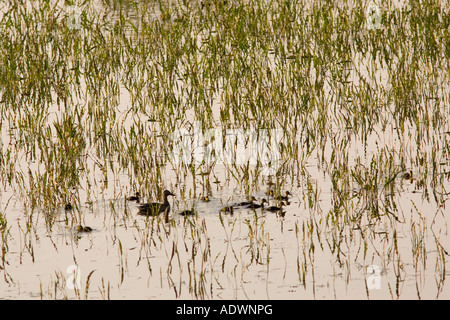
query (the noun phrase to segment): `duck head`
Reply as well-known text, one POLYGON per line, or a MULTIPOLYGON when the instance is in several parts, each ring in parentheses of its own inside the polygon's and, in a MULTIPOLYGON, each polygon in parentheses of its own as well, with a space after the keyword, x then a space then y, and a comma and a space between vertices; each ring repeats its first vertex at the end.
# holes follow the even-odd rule
POLYGON ((171 196, 175 196, 173 193, 168 190, 165 190, 163 194, 164 194, 164 197, 171 196))

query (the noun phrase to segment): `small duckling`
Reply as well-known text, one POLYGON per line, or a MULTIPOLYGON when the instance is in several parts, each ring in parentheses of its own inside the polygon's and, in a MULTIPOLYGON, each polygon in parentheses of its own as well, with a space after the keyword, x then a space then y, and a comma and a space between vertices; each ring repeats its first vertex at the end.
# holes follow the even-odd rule
POLYGON ((288 201, 289 196, 293 195, 288 191, 286 191, 285 194, 285 196, 280 195, 275 198, 277 200, 288 201))
POLYGON ((225 206, 227 207, 223 207, 220 211, 222 213, 227 213, 233 215, 233 207, 231 206, 225 206))
POLYGON ((413 174, 412 175, 412 170, 410 170, 410 171, 403 174, 402 177, 403 179, 408 180, 412 180, 413 174))
POLYGON ((245 201, 235 205, 238 206, 245 206, 252 205, 255 200, 256 202, 256 198, 253 196, 247 201, 245 201))
POLYGON ((205 202, 209 202, 210 200, 208 196, 203 196, 199 198, 201 201, 205 202))
POLYGON ((263 199, 261 202, 261 204, 252 203, 248 206, 246 207, 252 209, 264 208, 264 204, 267 203, 266 199, 263 199))
POLYGON ((140 193, 138 192, 136 192, 134 196, 131 196, 126 199, 129 201, 134 201, 139 202, 140 198, 140 193))
POLYGON ((78 225, 77 227, 77 231, 80 232, 91 232, 92 230, 92 228, 87 226, 78 225))

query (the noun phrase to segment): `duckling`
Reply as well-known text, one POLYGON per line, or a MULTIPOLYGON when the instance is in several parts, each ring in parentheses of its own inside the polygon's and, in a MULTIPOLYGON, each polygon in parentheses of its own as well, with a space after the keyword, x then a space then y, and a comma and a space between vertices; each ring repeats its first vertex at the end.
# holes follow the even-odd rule
POLYGON ((199 198, 201 199, 200 200, 204 202, 209 202, 210 200, 208 196, 203 196, 199 198))
POLYGON ((288 191, 286 191, 285 194, 285 196, 280 195, 274 198, 277 200, 288 201, 289 196, 293 195, 288 191))
POLYGON ((140 198, 140 193, 138 192, 136 192, 134 196, 131 196, 126 199, 129 201, 134 201, 139 202, 140 198))
POLYGON ((412 174, 412 170, 410 170, 410 171, 403 174, 402 177, 403 179, 407 180, 411 180, 413 176, 412 174))
POLYGON ((266 199, 263 199, 261 202, 261 204, 252 203, 248 206, 246 207, 252 209, 264 208, 264 204, 267 203, 266 199))
POLYGON ((274 194, 274 190, 272 189, 267 189, 266 191, 266 195, 271 196, 275 195, 274 194))
POLYGON ((227 207, 223 207, 220 211, 222 213, 227 213, 233 215, 233 207, 231 206, 225 206, 227 207))
POLYGON ((91 232, 92 230, 92 228, 87 226, 78 225, 77 227, 77 231, 80 232, 91 232))
POLYGON ((174 196, 174 194, 167 190, 165 190, 163 194, 163 203, 147 203, 139 205, 139 215, 154 216, 159 215, 159 214, 164 212, 168 217, 168 215, 170 211, 170 204, 168 200, 168 196, 174 196))
POLYGON ((247 201, 245 201, 235 205, 238 206, 245 206, 252 205, 255 200, 256 202, 256 198, 253 196, 247 201))

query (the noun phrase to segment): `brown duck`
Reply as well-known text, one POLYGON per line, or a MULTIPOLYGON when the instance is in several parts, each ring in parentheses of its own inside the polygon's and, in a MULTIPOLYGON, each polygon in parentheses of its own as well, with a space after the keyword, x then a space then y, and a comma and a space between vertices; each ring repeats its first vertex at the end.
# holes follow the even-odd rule
POLYGON ((138 206, 139 210, 139 215, 152 216, 156 216, 164 212, 165 212, 166 216, 167 217, 170 211, 170 204, 168 200, 168 196, 174 196, 174 194, 167 190, 165 190, 163 194, 163 203, 145 203, 138 206))

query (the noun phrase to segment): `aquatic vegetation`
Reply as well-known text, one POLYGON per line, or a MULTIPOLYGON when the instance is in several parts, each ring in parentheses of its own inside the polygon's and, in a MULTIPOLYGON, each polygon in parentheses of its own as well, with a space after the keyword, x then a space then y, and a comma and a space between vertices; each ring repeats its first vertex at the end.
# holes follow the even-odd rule
POLYGON ((443 0, 384 2, 373 8, 368 1, 352 0, 334 3, 323 1, 137 1, 133 0, 51 1, 9 1, 0 4, 0 149, 0 282, 9 285, 2 298, 30 296, 41 299, 142 298, 252 299, 349 298, 449 298, 446 263, 449 254, 448 217, 444 208, 449 198, 450 158, 450 6, 443 0), (169 207, 182 215, 138 216, 140 199, 160 199, 166 189, 174 191, 169 207), (251 210, 252 196, 282 206, 282 213, 272 214, 267 210, 251 210), (246 198, 247 205, 229 205, 246 198), (49 262, 48 255, 59 257, 49 262))

